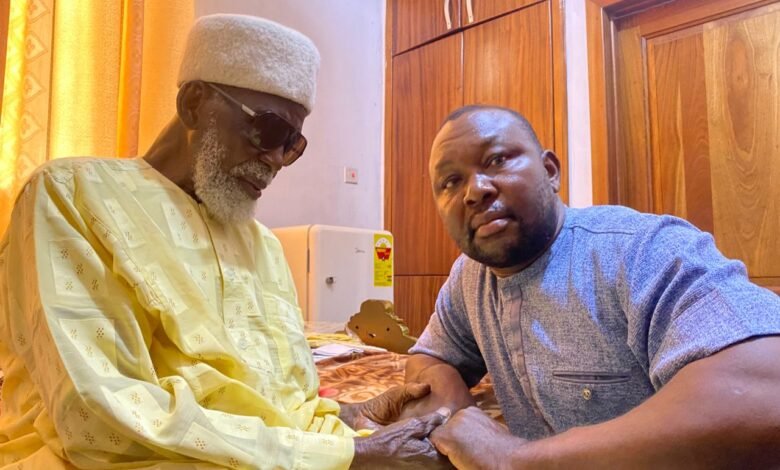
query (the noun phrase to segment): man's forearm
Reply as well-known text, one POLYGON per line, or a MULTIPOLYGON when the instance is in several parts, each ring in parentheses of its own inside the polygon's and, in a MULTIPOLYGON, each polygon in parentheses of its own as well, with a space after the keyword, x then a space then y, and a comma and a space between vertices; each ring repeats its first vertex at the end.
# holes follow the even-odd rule
MULTIPOLYGON (((771 468, 780 465, 780 401, 777 394, 779 374, 771 372, 772 353, 763 357, 755 353, 755 345, 744 344, 686 366, 660 391, 641 405, 625 415, 597 425, 575 428, 553 437, 517 446, 514 452, 514 468, 568 468, 572 467, 615 468, 771 468), (741 365, 766 360, 764 372, 741 365)), ((780 342, 775 340, 775 353, 780 353, 780 342)))
POLYGON ((422 354, 414 354, 407 360, 406 369, 406 382, 416 382, 430 384, 431 392, 429 396, 405 408, 402 417, 420 416, 437 410, 442 407, 449 408, 453 413, 459 409, 474 405, 475 401, 471 395, 467 386, 459 372, 451 365, 438 359, 422 354))

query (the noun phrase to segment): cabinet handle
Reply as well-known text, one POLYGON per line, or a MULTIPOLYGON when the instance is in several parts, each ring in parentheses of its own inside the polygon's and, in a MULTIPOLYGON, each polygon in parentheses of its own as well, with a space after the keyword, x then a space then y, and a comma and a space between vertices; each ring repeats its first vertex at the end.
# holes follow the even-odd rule
POLYGON ((444 0, 444 15, 447 28, 447 30, 451 30, 452 26, 450 11, 450 0, 444 0))
POLYGON ((466 4, 468 20, 468 23, 473 23, 474 21, 473 8, 472 4, 472 0, 466 0, 466 4))

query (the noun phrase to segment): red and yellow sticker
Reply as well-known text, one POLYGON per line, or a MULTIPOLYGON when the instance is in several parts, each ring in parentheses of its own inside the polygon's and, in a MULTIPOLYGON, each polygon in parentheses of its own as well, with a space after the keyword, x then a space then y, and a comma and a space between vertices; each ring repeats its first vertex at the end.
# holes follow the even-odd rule
POLYGON ((392 287, 393 283, 393 264, 392 241, 392 236, 388 234, 374 234, 374 286, 379 287, 392 287))

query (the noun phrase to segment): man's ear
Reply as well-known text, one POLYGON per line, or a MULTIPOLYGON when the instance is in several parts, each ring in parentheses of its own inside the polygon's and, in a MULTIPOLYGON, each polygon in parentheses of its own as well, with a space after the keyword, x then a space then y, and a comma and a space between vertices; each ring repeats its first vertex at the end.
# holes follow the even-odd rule
POLYGON ((206 85, 203 81, 198 80, 187 82, 181 85, 178 92, 177 99, 177 113, 182 123, 189 129, 194 129, 198 127, 203 116, 203 105, 207 97, 206 85))
POLYGON ((561 169, 560 162, 556 154, 552 150, 546 149, 542 154, 543 164, 550 182, 556 194, 560 191, 560 187, 561 169))

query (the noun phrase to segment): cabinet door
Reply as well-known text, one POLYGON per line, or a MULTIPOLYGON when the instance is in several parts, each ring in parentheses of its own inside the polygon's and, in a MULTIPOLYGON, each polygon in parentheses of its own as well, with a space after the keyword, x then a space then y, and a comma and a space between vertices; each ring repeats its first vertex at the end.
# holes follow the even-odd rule
POLYGON ((519 111, 530 121, 537 133, 543 147, 554 148, 554 138, 552 58, 550 36, 550 18, 547 1, 464 31, 464 104, 495 104, 519 111))
POLYGON ((446 34, 459 28, 461 24, 460 11, 460 0, 391 0, 390 12, 392 16, 393 36, 393 54, 397 54, 446 34))
POLYGON ((395 274, 400 275, 447 275, 458 251, 446 232, 435 208, 429 179, 428 164, 431 144, 442 121, 452 110, 462 105, 462 67, 461 62, 462 34, 457 34, 394 57, 393 62, 392 91, 392 113, 390 177, 390 228, 395 238, 395 274))
POLYGON ((472 24, 481 22, 541 1, 542 0, 461 0, 461 11, 462 23, 464 27, 472 24))
POLYGON ((418 337, 424 330, 428 323, 430 316, 434 311, 436 301, 439 291, 446 280, 448 276, 400 276, 395 279, 394 297, 395 313, 404 320, 409 329, 411 335, 418 337))

